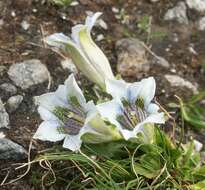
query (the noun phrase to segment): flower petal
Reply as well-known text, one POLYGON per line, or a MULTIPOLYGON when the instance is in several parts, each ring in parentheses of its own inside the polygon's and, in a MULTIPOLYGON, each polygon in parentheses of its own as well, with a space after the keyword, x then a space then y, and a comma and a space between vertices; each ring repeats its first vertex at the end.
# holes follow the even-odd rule
POLYGON ((103 14, 100 12, 96 12, 96 13, 90 16, 87 16, 86 21, 85 19, 85 24, 88 28, 89 31, 91 31, 96 22, 96 20, 103 14))
POLYGON ((65 45, 65 43, 66 45, 69 40, 70 42, 70 38, 62 33, 57 33, 53 34, 45 38, 44 40, 48 45, 53 46, 59 48, 63 48, 64 50, 65 45))
POLYGON ((136 133, 133 131, 128 130, 124 129, 120 130, 120 131, 125 140, 128 140, 132 138, 136 138, 136 133))
POLYGON ((43 107, 41 106, 39 106, 38 109, 38 111, 41 117, 44 121, 49 121, 49 120, 53 121, 57 121, 58 119, 54 114, 43 107))
POLYGON ((115 125, 108 123, 105 122, 101 117, 99 113, 97 113, 91 118, 87 124, 87 131, 83 130, 84 137, 89 136, 88 138, 83 138, 86 142, 93 143, 100 143, 105 142, 122 139, 122 137, 119 131, 115 125), (94 138, 95 136, 96 138, 96 139, 94 138))
POLYGON ((80 44, 79 41, 79 33, 82 28, 84 28, 84 25, 80 24, 77 24, 79 25, 74 25, 76 26, 72 27, 71 31, 72 29, 71 33, 71 37, 76 44, 79 45, 80 44))
POLYGON ((138 96, 138 98, 142 98, 144 101, 145 108, 147 106, 148 106, 151 101, 154 97, 156 88, 156 83, 154 78, 152 77, 148 77, 150 78, 143 79, 139 82, 141 83, 140 86, 140 90, 138 96))
POLYGON ((123 98, 127 99, 129 98, 128 95, 128 86, 130 85, 123 80, 106 80, 106 89, 107 93, 108 93, 114 98, 118 100, 121 100, 123 98))
POLYGON ((153 103, 152 103, 148 105, 147 112, 150 114, 154 114, 158 113, 159 109, 160 109, 158 105, 153 103))
POLYGON ((109 121, 113 124, 117 126, 119 128, 121 128, 121 126, 117 120, 116 121, 118 114, 119 116, 122 112, 122 109, 120 104, 115 100, 111 100, 111 101, 100 104, 97 105, 97 108, 101 116, 109 121))
POLYGON ((147 123, 151 123, 164 124, 165 123, 165 119, 163 111, 162 113, 152 114, 147 117, 144 121, 139 124, 141 125, 147 123))
POLYGON ((59 141, 65 138, 65 134, 59 133, 58 128, 60 124, 58 123, 60 122, 54 121, 46 121, 42 122, 36 132, 33 137, 35 139, 39 139, 45 141, 49 141, 54 142, 59 141))
POLYGON ((35 103, 41 106, 42 107, 43 107, 51 112, 57 107, 68 107, 68 105, 56 96, 55 92, 50 92, 52 93, 47 93, 40 96, 35 97, 35 103))
MULTIPOLYGON (((56 33, 47 37, 46 37, 44 41, 49 45, 60 49, 64 51, 64 53, 69 53, 69 54, 74 62, 78 69, 85 74, 85 76, 89 78, 92 81, 102 86, 104 85, 104 81, 102 77, 100 75, 90 63, 89 61, 80 48, 78 44, 73 42, 70 38, 66 36, 62 33, 56 33)), ((79 37, 78 31, 82 26, 83 25, 78 25, 75 27, 73 27, 72 37, 76 43, 78 40, 78 35, 79 37)))
POLYGON ((66 104, 68 104, 68 94, 67 89, 65 85, 59 85, 57 91, 56 89, 55 95, 66 104))
POLYGON ((108 117, 116 118, 117 115, 121 113, 121 107, 119 103, 115 100, 113 98, 113 100, 103 103, 97 105, 97 108, 101 115, 105 118, 110 118, 108 117))
POLYGON ((92 65, 101 76, 102 74, 103 79, 114 79, 114 76, 111 69, 110 64, 107 58, 99 47, 94 43, 88 30, 87 27, 85 27, 81 29, 79 33, 79 37, 80 45, 84 53, 91 63, 92 65))
POLYGON ((82 140, 81 140, 79 135, 74 135, 76 136, 67 136, 64 140, 63 147, 68 149, 72 151, 76 151, 80 150, 81 144, 82 144, 82 140))
POLYGON ((85 55, 83 51, 74 43, 69 41, 66 45, 66 50, 69 54, 74 62, 74 63, 81 72, 89 79, 103 88, 104 86, 104 80, 102 75, 101 77, 101 73, 98 72, 95 67, 91 64, 89 60, 85 55))
POLYGON ((137 98, 140 92, 141 88, 141 83, 139 82, 135 82, 130 84, 129 83, 128 90, 128 100, 131 104, 135 104, 137 98))
POLYGON ((88 123, 92 117, 93 118, 98 112, 97 107, 95 105, 93 101, 89 101, 89 103, 88 101, 84 107, 84 109, 86 113, 86 118, 85 123, 88 123))
POLYGON ((86 101, 84 96, 75 79, 73 74, 71 74, 67 80, 66 79, 65 84, 67 92, 67 96, 66 96, 67 98, 72 97, 76 97, 80 105, 83 106, 86 104, 86 101))

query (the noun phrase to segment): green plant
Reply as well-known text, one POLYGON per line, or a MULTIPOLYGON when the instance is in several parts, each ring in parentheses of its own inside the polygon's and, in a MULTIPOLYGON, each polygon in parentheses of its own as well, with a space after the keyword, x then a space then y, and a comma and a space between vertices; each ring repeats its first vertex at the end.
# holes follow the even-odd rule
POLYGON ((156 126, 155 131, 155 142, 152 144, 142 144, 138 142, 119 141, 100 144, 84 144, 79 154, 77 154, 64 150, 58 146, 36 158, 34 162, 46 163, 50 166, 48 175, 44 179, 44 185, 47 187, 57 185, 62 182, 62 178, 64 178, 64 185, 70 189, 101 190, 130 190, 139 189, 137 190, 154 189, 158 190, 163 189, 173 189, 180 190, 185 189, 196 190, 205 188, 204 177, 205 179, 205 168, 200 157, 200 153, 195 150, 194 142, 192 141, 186 144, 174 144, 168 136, 160 129, 156 126), (53 178, 50 176, 55 176, 55 184, 52 184, 49 179, 53 178))
POLYGON ((180 98, 178 98, 179 102, 179 105, 181 112, 182 119, 187 123, 194 127, 195 129, 204 128, 205 128, 205 109, 203 105, 202 107, 200 102, 205 98, 205 91, 203 91, 199 93, 198 94, 193 96, 189 101, 185 102, 180 98))
POLYGON ((68 6, 74 1, 72 0, 50 0, 48 1, 56 5, 61 6, 68 6))

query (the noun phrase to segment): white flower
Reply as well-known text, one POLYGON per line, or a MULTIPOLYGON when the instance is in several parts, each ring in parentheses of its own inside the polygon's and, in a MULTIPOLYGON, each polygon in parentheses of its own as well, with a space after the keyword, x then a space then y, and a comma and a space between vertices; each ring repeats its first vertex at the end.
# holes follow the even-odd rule
POLYGON ((203 146, 204 145, 200 142, 196 140, 193 140, 193 141, 195 148, 196 151, 199 152, 202 150, 203 146))
POLYGON ((155 81, 153 77, 149 77, 149 78, 141 80, 140 82, 131 83, 127 83, 122 80, 110 80, 106 82, 107 92, 113 96, 113 100, 105 103, 100 104, 97 106, 100 113, 103 117, 108 119, 112 123, 117 126, 124 138, 124 139, 128 140, 132 138, 135 138, 138 133, 142 133, 145 137, 149 138, 147 132, 145 125, 150 124, 157 123, 161 124, 165 122, 164 113, 159 113, 159 106, 151 102, 154 97, 156 86, 155 81))
POLYGON ((36 98, 36 101, 39 106, 38 111, 44 121, 40 125, 35 134, 33 138, 38 139, 45 141, 50 141, 54 142, 64 140, 63 147, 67 148, 73 151, 76 151, 80 149, 82 142, 81 138, 87 133, 95 141, 90 140, 89 137, 82 138, 90 143, 97 143, 109 141, 118 138, 120 135, 116 133, 117 130, 106 125, 101 120, 97 111, 96 107, 92 101, 86 102, 81 90, 78 86, 73 75, 70 75, 68 79, 66 80, 64 85, 60 85, 56 91, 50 93, 44 94, 36 98))
POLYGON ((101 14, 98 12, 93 15, 86 18, 85 24, 78 24, 72 28, 71 38, 61 33, 56 33, 47 37, 44 41, 51 46, 61 49, 64 53, 68 53, 70 57, 71 57, 78 68, 87 78, 100 86, 100 87, 105 88, 105 79, 115 79, 111 69, 109 62, 107 58, 102 51, 94 42, 91 37, 90 32, 96 21, 101 14))

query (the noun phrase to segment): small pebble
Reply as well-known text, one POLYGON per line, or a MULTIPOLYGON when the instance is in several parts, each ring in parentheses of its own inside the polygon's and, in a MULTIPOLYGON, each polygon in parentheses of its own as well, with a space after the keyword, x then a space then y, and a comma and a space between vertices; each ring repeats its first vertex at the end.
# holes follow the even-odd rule
POLYGON ((17 110, 19 106, 23 100, 23 96, 19 95, 14 96, 10 97, 7 101, 7 104, 6 105, 9 112, 11 113, 17 110))

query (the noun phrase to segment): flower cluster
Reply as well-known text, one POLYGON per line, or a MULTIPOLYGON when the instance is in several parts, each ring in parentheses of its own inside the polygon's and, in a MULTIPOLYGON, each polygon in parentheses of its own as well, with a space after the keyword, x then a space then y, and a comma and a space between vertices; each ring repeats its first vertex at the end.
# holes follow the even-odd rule
POLYGON ((149 130, 152 130, 154 122, 160 124, 165 123, 164 113, 159 113, 159 106, 151 102, 154 97, 156 86, 154 78, 150 77, 134 83, 127 83, 123 80, 119 80, 115 79, 111 69, 107 58, 99 48, 92 40, 90 32, 95 22, 102 13, 97 13, 92 16, 88 16, 84 25, 80 24, 72 28, 72 33, 70 38, 61 33, 54 34, 46 38, 45 42, 54 47, 59 49, 65 53, 69 54, 80 71, 84 73, 88 78, 99 86, 105 91, 112 96, 112 100, 96 105, 91 101, 87 102, 73 75, 70 75, 63 85, 60 85, 56 91, 36 97, 36 101, 39 106, 38 111, 43 121, 34 135, 34 138, 37 139, 54 142, 64 140, 63 147, 67 148, 73 151, 77 151, 80 149, 82 142, 89 143, 100 143, 121 140, 132 140, 137 139, 140 133, 145 139, 149 139, 149 130), (148 131, 146 125, 152 126, 148 131))

